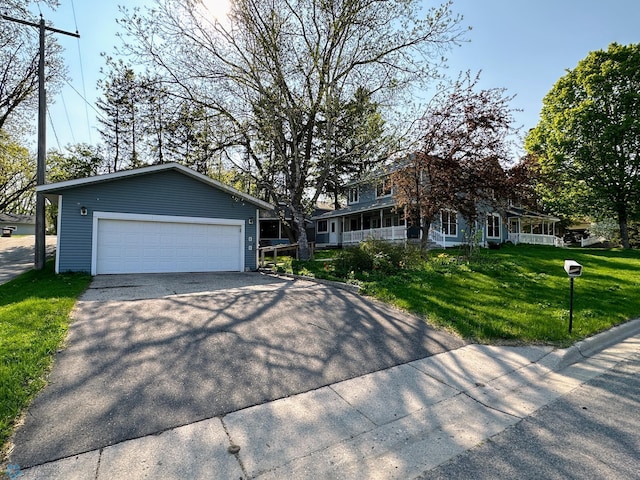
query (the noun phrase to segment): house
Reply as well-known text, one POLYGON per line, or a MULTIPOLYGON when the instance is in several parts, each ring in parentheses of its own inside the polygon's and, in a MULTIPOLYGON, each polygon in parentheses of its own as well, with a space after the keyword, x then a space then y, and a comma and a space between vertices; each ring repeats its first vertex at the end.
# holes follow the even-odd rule
POLYGON ((5 213, 0 213, 0 229, 3 231, 10 230, 13 235, 35 235, 35 215, 24 215, 5 213))
MULTIPOLYGON (((346 207, 315 216, 316 230, 316 246, 322 247, 349 246, 370 238, 391 241, 405 241, 420 238, 421 233, 419 228, 406 226, 403 214, 397 209, 390 178, 386 175, 380 175, 368 180, 355 182, 348 185, 346 207)), ((556 224, 559 219, 513 206, 502 212, 487 210, 481 215, 477 227, 481 234, 479 241, 484 246, 494 243, 504 242, 553 245, 562 245, 562 239, 556 236, 556 224)), ((429 242, 432 246, 445 248, 459 245, 467 241, 464 235, 470 232, 465 220, 458 212, 443 209, 430 227, 429 242)))
POLYGON ((56 272, 83 271, 93 274, 235 271, 255 270, 258 264, 259 228, 258 230, 259 211, 272 209, 271 205, 178 164, 170 163, 40 186, 36 189, 53 203, 58 205, 56 272))
MULTIPOLYGON (((260 242, 261 246, 270 246, 285 245, 290 244, 289 225, 292 221, 292 216, 289 209, 285 206, 280 206, 284 213, 284 219, 280 217, 275 210, 267 211, 261 211, 259 223, 260 231, 260 242)), ((310 219, 305 220, 305 224, 308 241, 315 242, 316 230, 315 223, 310 219)), ((321 214, 332 210, 332 208, 325 204, 318 204, 312 214, 312 218, 321 214)))

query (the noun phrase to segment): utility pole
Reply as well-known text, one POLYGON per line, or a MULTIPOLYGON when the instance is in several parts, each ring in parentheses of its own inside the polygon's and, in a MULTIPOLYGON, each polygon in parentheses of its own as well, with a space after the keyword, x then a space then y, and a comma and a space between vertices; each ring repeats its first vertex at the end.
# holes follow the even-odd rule
MULTIPOLYGON (((38 24, 0 14, 2 19, 29 26, 34 27, 39 29, 39 61, 38 74, 39 84, 38 93, 39 97, 38 106, 38 140, 37 163, 37 176, 36 174, 37 185, 42 185, 45 183, 46 161, 46 100, 45 77, 45 32, 49 31, 74 37, 80 38, 80 34, 65 31, 46 26, 42 15, 38 24)), ((36 192, 36 199, 35 247, 35 255, 34 266, 36 270, 41 270, 44 268, 46 256, 45 233, 45 200, 42 193, 36 192)))

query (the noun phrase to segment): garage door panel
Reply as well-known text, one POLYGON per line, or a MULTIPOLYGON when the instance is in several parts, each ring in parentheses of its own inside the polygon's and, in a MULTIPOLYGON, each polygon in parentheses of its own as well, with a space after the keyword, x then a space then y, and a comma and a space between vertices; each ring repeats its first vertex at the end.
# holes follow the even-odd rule
POLYGON ((241 257, 242 231, 240 225, 211 224, 113 219, 99 219, 97 233, 96 274, 119 273, 153 273, 176 272, 232 271, 240 271, 244 268, 241 257))

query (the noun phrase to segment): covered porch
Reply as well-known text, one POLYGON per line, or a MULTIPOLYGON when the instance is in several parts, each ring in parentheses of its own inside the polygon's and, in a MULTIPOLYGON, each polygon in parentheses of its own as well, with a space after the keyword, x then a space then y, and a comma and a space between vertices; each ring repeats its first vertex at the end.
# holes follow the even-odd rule
MULTIPOLYGON (((417 241, 421 239, 421 229, 417 227, 407 226, 403 214, 390 205, 377 208, 345 213, 341 212, 333 212, 316 218, 316 242, 318 246, 351 246, 370 239, 394 242, 417 241)), ((443 247, 447 246, 443 235, 439 228, 431 227, 428 241, 436 246, 443 247)))
POLYGON ((556 224, 561 220, 558 218, 522 209, 516 209, 514 208, 507 211, 508 227, 508 236, 507 240, 515 244, 521 243, 535 245, 546 245, 558 247, 564 246, 562 238, 557 235, 556 224))
POLYGON ((332 245, 347 245, 356 244, 368 239, 374 239, 390 241, 403 241, 408 238, 406 225, 402 214, 394 211, 391 207, 373 209, 332 216, 325 221, 321 220, 317 222, 319 234, 326 228, 328 243, 332 245))

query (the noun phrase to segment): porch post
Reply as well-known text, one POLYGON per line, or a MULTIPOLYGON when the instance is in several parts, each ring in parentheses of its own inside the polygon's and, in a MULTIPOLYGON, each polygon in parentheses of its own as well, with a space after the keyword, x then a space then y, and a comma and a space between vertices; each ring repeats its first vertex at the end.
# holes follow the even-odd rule
POLYGON ((522 229, 522 218, 518 218, 518 230, 517 243, 520 243, 520 234, 523 233, 524 233, 522 229))

